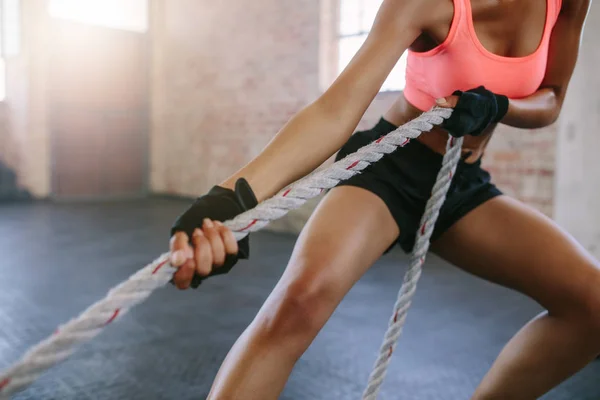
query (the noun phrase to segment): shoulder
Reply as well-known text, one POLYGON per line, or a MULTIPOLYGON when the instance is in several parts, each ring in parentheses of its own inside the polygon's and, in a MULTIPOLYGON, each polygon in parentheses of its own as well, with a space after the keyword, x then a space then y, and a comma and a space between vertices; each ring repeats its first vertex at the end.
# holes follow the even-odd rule
POLYGON ((560 5, 559 19, 561 16, 573 18, 585 19, 591 6, 592 0, 556 0, 560 5))
POLYGON ((454 0, 383 0, 379 13, 381 17, 388 17, 403 23, 404 24, 409 23, 416 28, 425 29, 434 24, 448 20, 451 20, 454 12, 454 0))

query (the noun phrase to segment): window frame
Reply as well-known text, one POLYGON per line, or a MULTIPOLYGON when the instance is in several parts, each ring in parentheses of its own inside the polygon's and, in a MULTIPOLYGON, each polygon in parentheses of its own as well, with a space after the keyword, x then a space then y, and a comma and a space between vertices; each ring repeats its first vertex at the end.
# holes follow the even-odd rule
POLYGON ((7 90, 7 83, 8 83, 6 67, 6 56, 5 49, 6 45, 5 24, 5 13, 4 0, 0 0, 0 81, 0 103, 6 102, 7 90))
MULTIPOLYGON (((321 12, 321 80, 320 85, 322 90, 325 90, 339 75, 347 64, 342 66, 340 60, 340 52, 343 41, 353 38, 362 37, 366 38, 370 31, 370 26, 368 30, 363 26, 364 19, 363 15, 359 15, 357 19, 357 29, 350 33, 342 32, 342 3, 347 0, 329 0, 322 1, 321 12)), ((406 84, 404 81, 400 84, 391 84, 391 81, 398 78, 397 74, 401 73, 403 78, 405 76, 407 51, 405 52, 395 68, 378 93, 398 93, 404 90, 406 84)), ((363 6, 371 0, 359 0, 363 6)), ((364 7, 359 7, 359 13, 364 13, 364 7)))
MULTIPOLYGON (((0 103, 6 102, 8 94, 8 63, 10 60, 19 56, 22 49, 22 42, 23 36, 22 32, 23 22, 22 20, 23 16, 22 10, 23 4, 21 0, 11 0, 15 1, 16 11, 16 28, 13 32, 9 32, 9 24, 7 24, 6 3, 7 0, 0 0, 0 77, 2 90, 0 90, 0 103), (15 34, 15 41, 9 52, 9 33, 15 34)), ((11 23, 11 27, 15 28, 11 23)))

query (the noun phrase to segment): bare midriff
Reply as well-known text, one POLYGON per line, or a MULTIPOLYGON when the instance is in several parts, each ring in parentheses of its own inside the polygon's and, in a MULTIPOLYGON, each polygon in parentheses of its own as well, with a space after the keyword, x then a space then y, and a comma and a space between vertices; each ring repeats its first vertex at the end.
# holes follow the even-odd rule
MULTIPOLYGON (((422 114, 422 111, 410 104, 401 92, 397 99, 387 112, 383 116, 387 121, 397 126, 402 125, 417 117, 422 114)), ((463 146, 463 154, 469 154, 464 162, 472 163, 481 158, 496 126, 492 125, 486 132, 476 137, 470 136, 465 136, 463 146)), ((423 133, 417 140, 435 152, 441 154, 445 154, 446 145, 448 140, 448 133, 444 130, 438 127, 434 127, 432 131, 423 133)))

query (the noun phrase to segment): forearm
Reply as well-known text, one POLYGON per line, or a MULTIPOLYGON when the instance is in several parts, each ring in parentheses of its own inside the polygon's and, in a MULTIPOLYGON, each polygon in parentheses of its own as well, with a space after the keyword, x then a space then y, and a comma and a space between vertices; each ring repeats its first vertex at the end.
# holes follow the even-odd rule
POLYGON ((532 95, 521 99, 510 99, 508 111, 500 123, 519 128, 530 129, 541 128, 550 125, 555 122, 558 117, 562 103, 557 95, 555 90, 551 88, 542 88, 532 95))
POLYGON ((247 180, 255 193, 259 202, 275 194, 284 187, 314 170, 335 153, 348 139, 359 121, 360 117, 349 115, 338 115, 317 102, 308 106, 291 119, 256 158, 221 184, 221 186, 232 188, 238 178, 243 177, 247 180))

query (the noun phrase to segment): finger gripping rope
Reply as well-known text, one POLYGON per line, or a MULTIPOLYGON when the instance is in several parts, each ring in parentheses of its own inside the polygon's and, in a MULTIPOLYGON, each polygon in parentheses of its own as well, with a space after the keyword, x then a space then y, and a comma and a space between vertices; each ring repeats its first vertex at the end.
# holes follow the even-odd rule
MULTIPOLYGON (((106 297, 90 307, 77 317, 57 329, 54 334, 28 350, 20 360, 0 374, 0 399, 5 399, 29 386, 46 370, 68 358, 80 345, 89 341, 99 334, 104 328, 124 315, 129 309, 145 300, 155 290, 167 284, 171 279, 176 270, 169 265, 169 253, 163 253, 154 261, 108 292, 106 297)), ((339 182, 359 173, 368 166, 427 131, 440 124, 452 114, 451 110, 436 107, 385 136, 351 154, 327 168, 310 174, 254 208, 225 223, 234 233, 238 241, 251 232, 260 230, 270 222, 301 206, 308 200, 319 195, 325 190, 335 187, 339 182)), ((411 258, 411 262, 398 298, 392 319, 367 389, 364 399, 375 399, 406 317, 428 247, 431 233, 460 155, 461 140, 451 140, 429 202, 422 220, 423 228, 419 232, 411 258)))

